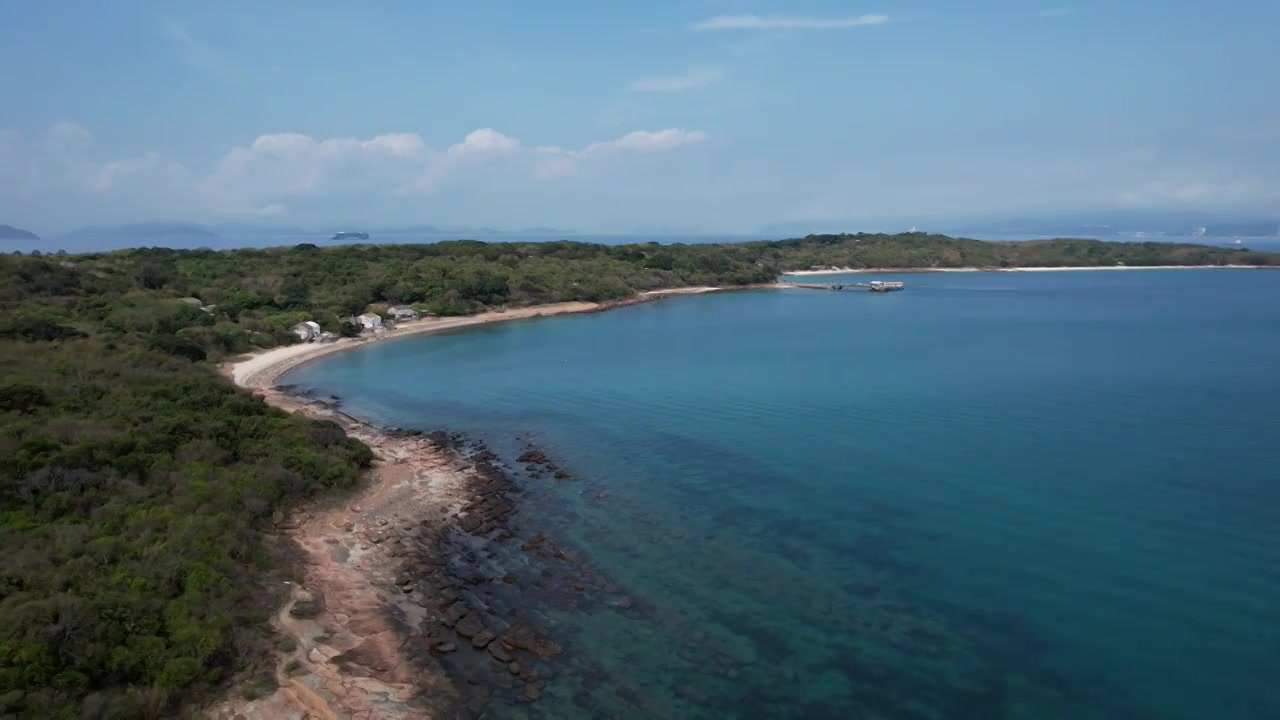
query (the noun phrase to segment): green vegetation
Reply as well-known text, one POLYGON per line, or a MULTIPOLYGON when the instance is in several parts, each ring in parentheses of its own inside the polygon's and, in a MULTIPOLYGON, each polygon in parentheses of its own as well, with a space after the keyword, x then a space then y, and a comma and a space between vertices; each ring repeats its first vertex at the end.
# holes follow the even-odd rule
POLYGON ((215 371, 212 363, 239 353, 296 341, 287 328, 309 318, 335 334, 355 332, 342 317, 401 303, 443 315, 467 314, 488 308, 570 300, 603 301, 663 287, 771 282, 779 271, 820 266, 891 267, 1280 264, 1280 255, 1188 245, 1107 243, 1076 240, 997 244, 917 234, 902 236, 840 235, 735 245, 607 246, 568 242, 488 244, 468 241, 396 246, 299 247, 229 251, 145 249, 78 256, 0 255, 0 301, 0 547, 0 715, 81 718, 165 717, 274 645, 263 625, 277 596, 268 591, 277 554, 262 532, 288 505, 321 491, 351 486, 372 457, 367 447, 347 438, 338 425, 291 417, 236 389, 215 371))

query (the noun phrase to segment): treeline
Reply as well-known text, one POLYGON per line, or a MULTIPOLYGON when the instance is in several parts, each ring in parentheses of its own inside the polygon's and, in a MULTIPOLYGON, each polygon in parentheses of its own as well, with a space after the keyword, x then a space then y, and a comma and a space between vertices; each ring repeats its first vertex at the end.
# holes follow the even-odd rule
POLYGON ((820 266, 897 267, 1280 264, 1279 255, 1191 245, 1112 243, 1080 240, 992 243, 919 234, 892 236, 859 234, 725 245, 446 242, 427 245, 314 246, 232 251, 145 249, 86 255, 0 255, 0 440, 0 652, 0 716, 87 718, 166 717, 266 649, 270 578, 277 552, 263 538, 272 518, 303 496, 352 485, 373 455, 331 423, 306 421, 270 408, 217 375, 212 362, 246 351, 297 341, 287 328, 302 320, 317 320, 327 331, 342 332, 350 315, 399 303, 444 316, 491 308, 571 300, 602 301, 665 287, 769 283, 782 271, 820 266))
POLYGON ((323 247, 307 244, 286 248, 234 251, 146 249, 78 256, 8 257, 6 273, 20 277, 5 293, 13 301, 58 297, 103 298, 80 306, 71 323, 89 321, 113 331, 150 332, 173 353, 194 356, 201 350, 216 357, 291 341, 287 328, 302 320, 316 320, 326 331, 341 332, 344 317, 392 305, 407 305, 439 315, 469 314, 488 308, 574 300, 595 301, 615 299, 658 288, 697 285, 734 285, 769 282, 781 272, 815 267, 910 268, 1134 265, 1280 264, 1280 255, 1198 245, 1161 243, 1118 243, 1087 240, 989 242, 915 233, 902 235, 844 234, 736 244, 659 245, 655 243, 613 246, 575 242, 499 243, 455 241, 421 245, 362 245, 323 247))

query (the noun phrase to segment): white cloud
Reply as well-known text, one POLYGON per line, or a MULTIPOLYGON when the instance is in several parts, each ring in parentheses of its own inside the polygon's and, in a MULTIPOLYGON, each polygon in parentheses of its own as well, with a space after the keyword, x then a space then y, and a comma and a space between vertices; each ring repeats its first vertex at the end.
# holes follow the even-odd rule
POLYGON ((552 156, 540 160, 534 167, 534 174, 537 179, 545 181, 555 180, 573 174, 578 167, 574 157, 561 154, 552 154, 552 156))
POLYGON ((1074 9, 1067 7, 1060 7, 1056 8, 1040 10, 1039 15, 1043 17, 1054 17, 1067 15, 1072 13, 1074 9))
POLYGON ((199 178, 195 188, 208 206, 239 213, 279 202, 283 198, 333 191, 351 193, 375 191, 412 182, 437 155, 414 133, 391 133, 364 140, 349 138, 315 139, 305 134, 279 133, 259 136, 251 145, 232 148, 216 165, 213 171, 199 178))
POLYGON ((490 128, 483 128, 469 133, 462 143, 451 146, 448 151, 452 155, 464 156, 489 155, 500 155, 518 152, 521 144, 519 140, 505 135, 490 128))
POLYGON ((721 69, 713 67, 691 68, 680 74, 669 76, 658 76, 639 79, 630 85, 629 89, 642 92, 678 92, 714 84, 720 81, 724 74, 721 69))
POLYGON ((645 131, 635 131, 613 141, 592 143, 578 153, 580 156, 611 149, 628 150, 643 152, 655 152, 669 150, 676 147, 704 142, 709 137, 706 132, 672 128, 655 132, 645 131))
POLYGON ((614 140, 594 142, 579 150, 566 151, 558 147, 542 147, 537 150, 543 156, 535 168, 535 176, 543 180, 552 180, 572 174, 578 167, 578 163, 592 158, 630 153, 656 153, 669 151, 682 146, 698 144, 708 140, 709 136, 706 132, 679 128, 670 128, 659 131, 634 131, 614 140))
POLYGON ((151 151, 134 157, 97 158, 88 132, 74 123, 61 122, 48 129, 41 142, 25 142, 14 134, 0 131, 0 186, 17 190, 4 200, 16 203, 35 197, 82 207, 117 208, 120 213, 156 208, 193 217, 278 217, 302 211, 319 213, 336 201, 357 207, 431 195, 441 190, 492 191, 488 184, 498 177, 506 187, 568 176, 596 156, 660 152, 706 140, 706 132, 679 129, 633 132, 611 141, 593 143, 577 150, 551 145, 525 147, 520 140, 490 128, 477 129, 444 150, 434 150, 416 133, 388 133, 367 139, 349 138, 318 139, 301 133, 274 133, 261 135, 248 144, 231 148, 207 170, 191 170, 151 151))
POLYGON ((723 15, 713 17, 691 25, 691 29, 703 31, 710 30, 762 30, 785 29, 829 29, 859 27, 883 24, 891 21, 890 16, 883 14, 865 14, 860 16, 833 18, 818 18, 793 16, 723 15))

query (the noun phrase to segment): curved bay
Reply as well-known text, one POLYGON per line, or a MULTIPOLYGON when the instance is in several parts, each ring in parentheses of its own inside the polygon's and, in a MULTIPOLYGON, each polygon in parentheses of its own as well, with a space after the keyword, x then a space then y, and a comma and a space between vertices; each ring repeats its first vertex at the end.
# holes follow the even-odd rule
POLYGON ((1267 718, 1280 716, 1280 696, 1260 668, 1280 667, 1280 487, 1270 450, 1280 422, 1280 271, 1163 271, 909 275, 907 291, 884 296, 791 290, 680 298, 593 315, 545 319, 388 343, 325 359, 292 372, 286 381, 343 397, 349 411, 392 424, 473 432, 511 455, 527 432, 577 479, 529 484, 523 519, 560 535, 636 600, 636 609, 543 610, 571 650, 538 705, 498 710, 513 716, 1011 718, 1267 718))

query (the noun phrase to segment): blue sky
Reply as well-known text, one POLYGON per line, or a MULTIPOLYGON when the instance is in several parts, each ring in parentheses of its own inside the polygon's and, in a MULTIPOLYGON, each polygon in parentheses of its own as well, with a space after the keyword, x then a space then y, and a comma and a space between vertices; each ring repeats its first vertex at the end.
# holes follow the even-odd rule
POLYGON ((150 220, 243 221, 290 225, 435 223, 515 228, 542 224, 591 231, 749 232, 774 222, 860 223, 1098 208, 1171 208, 1264 213, 1280 206, 1280 3, 1264 0, 951 1, 701 0, 608 3, 575 0, 436 2, 223 1, 16 2, 0 5, 0 221, 53 233, 86 223, 150 220))

